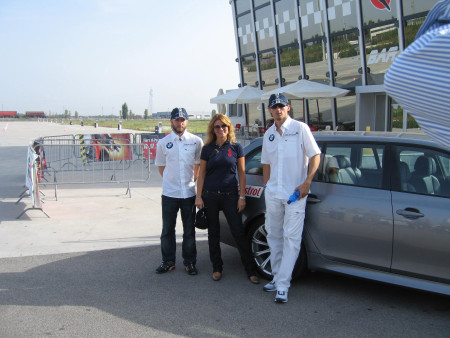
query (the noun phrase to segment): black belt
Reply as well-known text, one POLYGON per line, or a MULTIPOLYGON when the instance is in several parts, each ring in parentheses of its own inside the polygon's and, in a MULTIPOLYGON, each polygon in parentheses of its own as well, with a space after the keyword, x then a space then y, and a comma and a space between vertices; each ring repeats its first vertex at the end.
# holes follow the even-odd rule
POLYGON ((214 193, 220 195, 226 196, 237 195, 237 190, 235 191, 230 191, 212 190, 206 190, 204 188, 202 192, 207 194, 210 193, 214 193))

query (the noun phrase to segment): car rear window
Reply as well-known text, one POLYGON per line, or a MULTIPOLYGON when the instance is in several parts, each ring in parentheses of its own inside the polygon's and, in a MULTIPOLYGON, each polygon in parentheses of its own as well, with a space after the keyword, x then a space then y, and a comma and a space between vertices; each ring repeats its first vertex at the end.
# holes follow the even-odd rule
POLYGON ((371 145, 355 143, 339 144, 327 143, 324 149, 322 157, 322 163, 319 168, 320 172, 317 176, 317 180, 330 183, 350 185, 377 188, 382 188, 382 174, 383 160, 385 149, 385 145, 371 145))
POLYGON ((397 177, 399 178, 398 189, 403 192, 450 197, 450 154, 431 149, 412 146, 398 146, 396 151, 397 169, 398 167, 397 177))

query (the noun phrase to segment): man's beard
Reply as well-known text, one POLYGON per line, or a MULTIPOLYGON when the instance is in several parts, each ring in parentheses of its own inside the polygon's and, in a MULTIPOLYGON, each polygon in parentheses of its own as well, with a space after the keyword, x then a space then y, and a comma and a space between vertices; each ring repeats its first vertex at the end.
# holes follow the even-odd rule
POLYGON ((180 134, 181 134, 185 131, 186 127, 181 127, 183 126, 178 127, 178 129, 173 125, 172 124, 172 129, 175 133, 180 134))

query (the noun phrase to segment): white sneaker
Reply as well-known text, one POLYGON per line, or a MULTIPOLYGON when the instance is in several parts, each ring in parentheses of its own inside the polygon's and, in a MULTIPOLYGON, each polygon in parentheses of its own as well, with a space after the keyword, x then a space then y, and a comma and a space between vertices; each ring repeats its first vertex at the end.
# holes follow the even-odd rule
POLYGON ((272 281, 268 283, 263 287, 263 291, 267 292, 271 292, 276 291, 275 281, 272 281))
POLYGON ((288 299, 288 291, 283 291, 277 290, 277 293, 275 298, 275 302, 280 303, 287 303, 288 299))

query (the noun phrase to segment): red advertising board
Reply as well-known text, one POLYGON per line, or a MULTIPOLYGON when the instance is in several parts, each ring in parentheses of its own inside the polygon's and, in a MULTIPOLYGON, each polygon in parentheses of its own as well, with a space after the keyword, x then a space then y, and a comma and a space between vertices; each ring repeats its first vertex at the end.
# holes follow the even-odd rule
POLYGON ((157 142, 161 139, 167 135, 163 133, 159 133, 157 134, 141 134, 141 143, 149 145, 148 146, 148 148, 144 147, 143 151, 144 155, 144 159, 154 159, 156 156, 156 148, 157 142))

